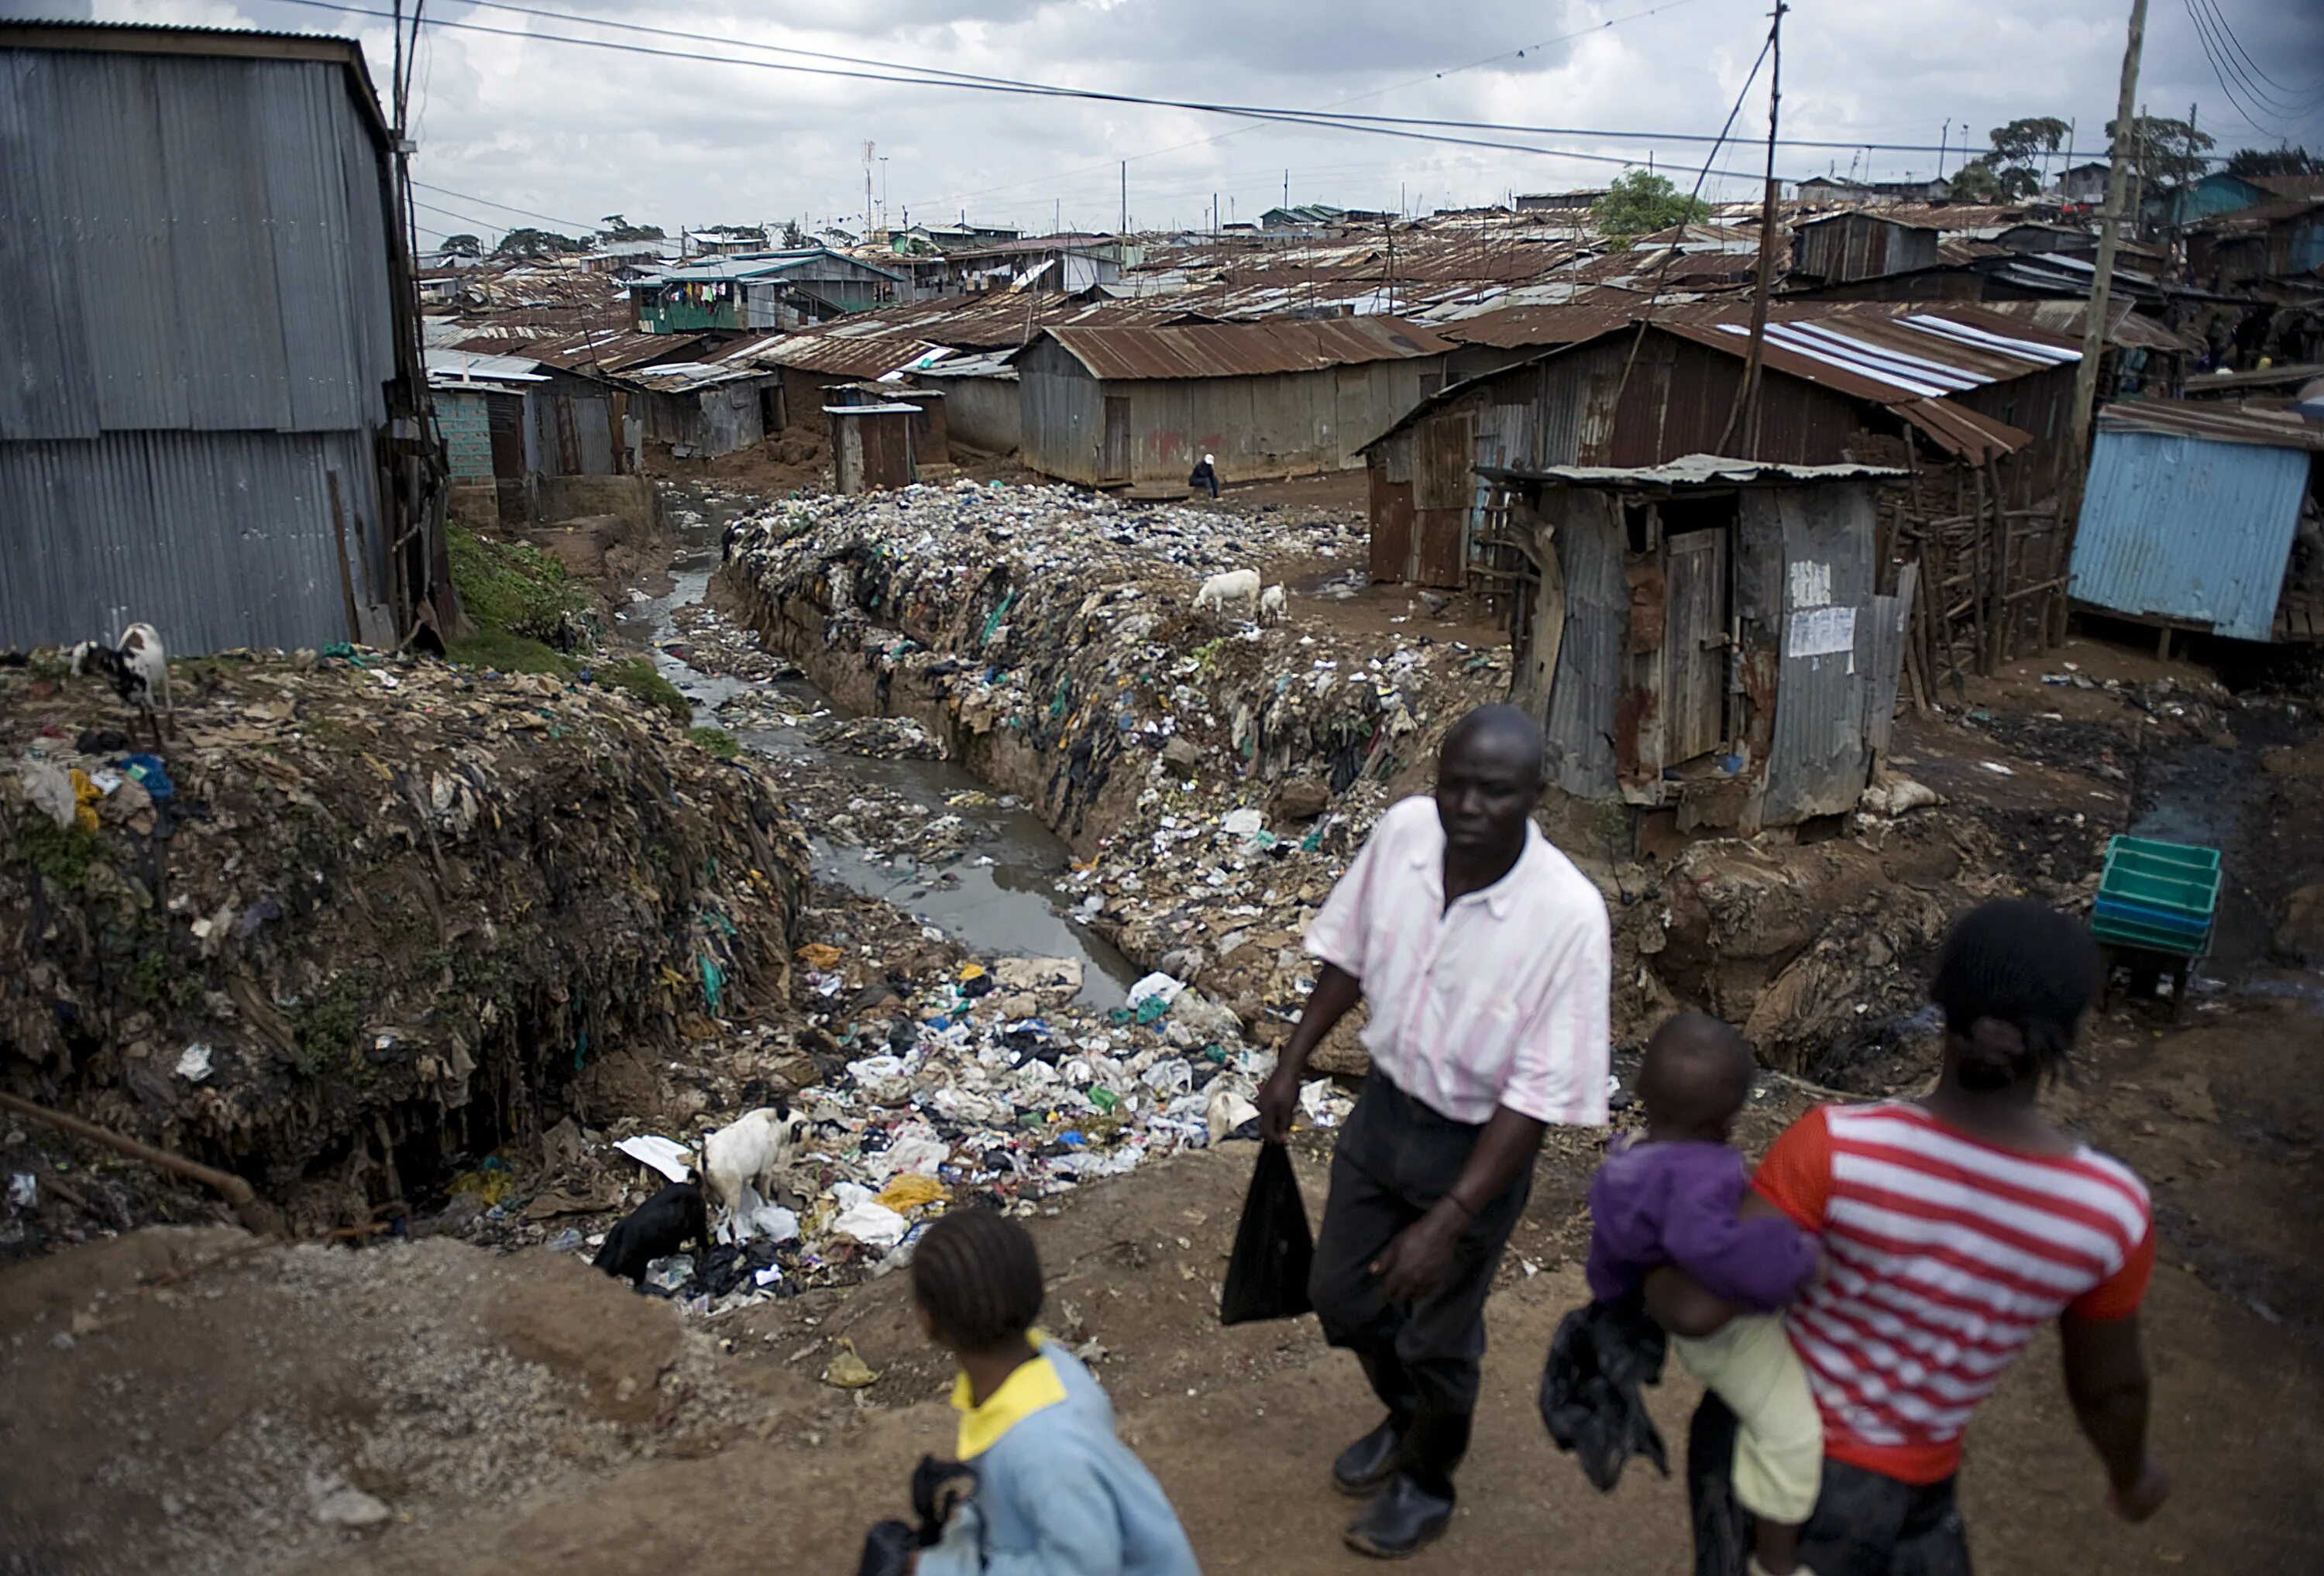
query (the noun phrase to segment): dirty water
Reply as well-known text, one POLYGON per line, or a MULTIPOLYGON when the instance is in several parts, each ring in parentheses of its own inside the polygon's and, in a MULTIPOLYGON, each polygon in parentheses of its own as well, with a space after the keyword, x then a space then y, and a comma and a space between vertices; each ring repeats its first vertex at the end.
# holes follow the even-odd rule
POLYGON ((627 607, 628 620, 647 624, 656 668, 696 705, 697 722, 724 728, 746 750, 902 794, 934 817, 956 814, 977 830, 966 853, 941 867, 840 845, 811 834, 814 876, 890 902, 981 954, 1071 957, 1084 964, 1080 1004, 1101 1010, 1120 1006, 1139 971, 1110 943, 1061 917, 1051 902, 1055 883, 1070 861, 1067 849, 1033 812, 1001 797, 975 776, 952 761, 857 757, 824 749, 805 727, 735 727, 722 721, 718 708, 744 695, 770 692, 791 714, 844 720, 852 715, 801 676, 762 684, 702 673, 661 649, 661 642, 684 638, 672 621, 678 608, 702 601, 720 560, 719 532, 733 511, 712 508, 707 525, 686 524, 681 551, 670 567, 672 591, 627 607), (977 795, 985 804, 949 802, 963 795, 977 795))

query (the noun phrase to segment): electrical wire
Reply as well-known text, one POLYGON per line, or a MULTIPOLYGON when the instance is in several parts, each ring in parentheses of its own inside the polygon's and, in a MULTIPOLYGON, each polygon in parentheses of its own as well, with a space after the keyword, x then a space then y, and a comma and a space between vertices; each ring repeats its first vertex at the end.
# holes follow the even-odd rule
POLYGON ((2215 34, 2243 64, 2245 79, 2252 82, 2256 89, 2261 82, 2274 90, 2274 95, 2261 89, 2260 97, 2273 106, 2281 107, 2286 115, 2296 119, 2324 105, 2324 79, 2320 79, 2316 87, 2299 90, 2281 82, 2264 70, 2245 48, 2217 0, 2200 0, 2209 12, 2215 34), (2279 104, 2276 93, 2286 96, 2279 104))
POLYGON ((547 215, 468 193, 415 180, 412 184, 416 187, 437 193, 569 228, 595 230, 595 225, 547 215))
POLYGON ((2215 38, 2207 14, 2195 0, 2183 0, 2184 10, 2195 32, 2203 53, 2232 111, 2253 130, 2264 135, 2278 134, 2278 126, 2266 123, 2273 120, 2264 106, 2255 107, 2252 90, 2220 41, 2215 38))
MULTIPOLYGON (((1433 118, 1352 115, 1333 112, 1167 98, 1110 90, 1066 87, 879 61, 880 71, 739 59, 730 55, 666 49, 613 40, 492 26, 475 22, 438 20, 431 26, 528 41, 548 42, 701 63, 714 63, 894 86, 939 88, 1024 97, 1062 98, 1231 116, 1330 131, 1357 131, 1454 145, 1623 164, 1637 161, 1532 145, 1431 134, 1425 129, 1499 131, 1519 135, 1589 137, 1609 142, 1716 143, 1711 134, 1665 131, 1535 126, 1433 118), (899 69, 921 73, 916 76, 895 75, 899 69)), ((1822 150, 1868 148, 1881 152, 1938 152, 1936 144, 1882 143, 1785 138, 1776 145, 1822 150)), ((332 0, 270 0, 273 3, 391 21, 391 14, 332 0)), ((651 32, 641 24, 596 21, 588 24, 622 32, 651 32)), ((806 54, 783 46, 749 44, 762 51, 806 54)), ((487 0, 497 9, 524 10, 498 0, 487 0)), ((692 42, 706 42, 700 34, 681 34, 692 42)))

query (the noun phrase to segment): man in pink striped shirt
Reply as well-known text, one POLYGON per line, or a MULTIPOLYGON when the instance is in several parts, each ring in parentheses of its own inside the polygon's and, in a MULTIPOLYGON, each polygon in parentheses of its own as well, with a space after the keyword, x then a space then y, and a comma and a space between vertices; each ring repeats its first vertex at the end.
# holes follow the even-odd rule
POLYGON ((1333 1483, 1351 1496, 1377 1496, 1346 1534, 1352 1548, 1382 1558, 1407 1554, 1443 1534, 1455 1504, 1452 1476, 1467 1447, 1485 1341, 1482 1308, 1499 1260, 1527 1200, 1534 1161, 1545 1124, 1601 1124, 1606 1117, 1610 958, 1609 915, 1598 889, 1543 836, 1529 818, 1544 788, 1540 729, 1524 712, 1497 705, 1472 711, 1448 733, 1440 752, 1435 796, 1405 800, 1387 812, 1309 929, 1305 946, 1322 965, 1304 1013, 1259 1099, 1267 1140, 1286 1138, 1305 1064, 1317 1044, 1361 996, 1371 1074, 1337 1144, 1310 1294, 1328 1341, 1357 1354, 1388 1417, 1334 1461, 1333 1483))

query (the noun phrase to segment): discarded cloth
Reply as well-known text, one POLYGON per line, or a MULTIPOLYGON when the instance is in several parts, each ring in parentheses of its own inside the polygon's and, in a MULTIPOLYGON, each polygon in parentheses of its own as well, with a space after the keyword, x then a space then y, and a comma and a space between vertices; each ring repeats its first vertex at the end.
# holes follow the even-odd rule
POLYGON ((1636 1300, 1615 1304, 1594 1302, 1566 1314, 1554 1336, 1539 1391, 1539 1407, 1546 1428, 1560 1449, 1575 1453, 1591 1482, 1602 1492, 1613 1489, 1628 1458, 1635 1453, 1649 1459, 1666 1478, 1669 1470, 1665 1448, 1644 1405, 1642 1387, 1658 1382, 1665 1353, 1665 1336, 1636 1300))

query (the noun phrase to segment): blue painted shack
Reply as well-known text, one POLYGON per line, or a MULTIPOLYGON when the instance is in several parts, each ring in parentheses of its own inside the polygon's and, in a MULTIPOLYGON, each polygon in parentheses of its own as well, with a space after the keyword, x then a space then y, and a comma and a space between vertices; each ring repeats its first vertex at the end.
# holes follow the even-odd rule
POLYGON ((2071 560, 2070 595, 2083 607, 2158 627, 2166 651, 2171 631, 2190 630, 2254 641, 2324 641, 2324 526, 2319 526, 2319 453, 2324 453, 2324 426, 2285 413, 2228 410, 2192 402, 2122 401, 2101 408, 2071 560))

